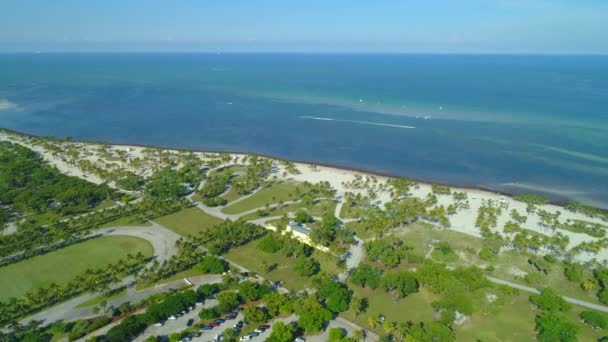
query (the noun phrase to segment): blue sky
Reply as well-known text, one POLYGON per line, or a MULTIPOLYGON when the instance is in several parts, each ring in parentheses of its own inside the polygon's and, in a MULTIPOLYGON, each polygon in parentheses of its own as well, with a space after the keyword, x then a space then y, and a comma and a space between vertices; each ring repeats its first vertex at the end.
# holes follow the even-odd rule
POLYGON ((3 0, 0 6, 0 51, 52 50, 57 51, 268 51, 341 52, 417 52, 464 53, 469 52, 608 53, 608 0, 302 0, 97 0, 3 0))

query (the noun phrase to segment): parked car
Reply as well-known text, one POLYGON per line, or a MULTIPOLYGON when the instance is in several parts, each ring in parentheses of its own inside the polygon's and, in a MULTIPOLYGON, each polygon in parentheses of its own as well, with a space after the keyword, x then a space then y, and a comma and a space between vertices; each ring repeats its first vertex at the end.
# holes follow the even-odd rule
POLYGON ((223 319, 217 319, 213 321, 216 323, 217 323, 221 324, 225 322, 225 320, 223 319))
POLYGON ((201 327, 201 330, 212 330, 213 328, 212 326, 208 325, 201 327))
POLYGON ((256 337, 260 335, 260 333, 253 331, 255 332, 250 333, 249 336, 256 337))
POLYGON ((221 324, 214 322, 213 322, 209 324, 209 326, 213 327, 217 327, 221 324))
POLYGON ((230 313, 226 315, 225 318, 225 319, 230 320, 234 319, 238 316, 237 315, 236 313, 230 313))
POLYGON ((249 335, 244 335, 246 336, 242 336, 240 339, 240 341, 251 341, 252 339, 253 338, 249 335))
POLYGON ((235 327, 242 328, 244 324, 243 321, 238 321, 235 325, 235 327))
POLYGON ((270 325, 266 324, 262 325, 259 327, 265 330, 269 329, 270 327, 270 325))
POLYGON ((296 342, 304 342, 306 341, 304 337, 298 336, 300 337, 298 337, 293 341, 296 342))
POLYGON ((164 323, 162 322, 158 322, 153 325, 156 327, 160 327, 164 325, 164 323))
POLYGON ((194 319, 189 319, 187 322, 187 326, 189 327, 193 325, 194 321, 194 319))
POLYGON ((167 318, 170 320, 175 320, 176 318, 176 316, 174 315, 172 315, 167 318))

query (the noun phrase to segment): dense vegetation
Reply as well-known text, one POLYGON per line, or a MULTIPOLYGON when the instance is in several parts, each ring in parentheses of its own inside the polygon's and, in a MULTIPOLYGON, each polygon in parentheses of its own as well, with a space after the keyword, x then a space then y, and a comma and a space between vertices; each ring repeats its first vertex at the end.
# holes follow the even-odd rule
POLYGON ((199 236, 195 239, 199 242, 207 245, 208 250, 213 254, 220 254, 226 252, 231 248, 243 245, 266 234, 266 230, 260 226, 242 221, 235 221, 227 220, 222 223, 200 232, 199 236))
POLYGON ((115 196, 114 192, 105 185, 96 185, 75 177, 66 176, 46 163, 33 151, 19 145, 2 141, 0 145, 0 200, 3 204, 8 205, 19 214, 30 214, 52 210, 63 216, 86 211, 102 201, 115 196))

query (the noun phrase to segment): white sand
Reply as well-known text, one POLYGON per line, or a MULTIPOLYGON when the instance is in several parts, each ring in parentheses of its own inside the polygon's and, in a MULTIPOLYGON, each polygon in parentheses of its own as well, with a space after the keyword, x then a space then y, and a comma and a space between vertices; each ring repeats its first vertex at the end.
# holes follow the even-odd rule
MULTIPOLYGON (((474 189, 459 188, 451 187, 452 192, 467 192, 470 209, 466 210, 460 210, 455 214, 449 217, 451 225, 450 229, 480 238, 480 231, 475 225, 478 210, 481 206, 483 200, 504 201, 507 207, 498 218, 497 231, 502 232, 503 225, 510 220, 510 209, 515 209, 521 214, 528 216, 528 221, 520 226, 524 228, 549 236, 556 234, 541 228, 540 219, 536 213, 526 214, 526 204, 496 193, 474 189)), ((374 176, 354 171, 322 166, 316 166, 313 171, 309 164, 295 163, 301 174, 283 176, 284 169, 280 166, 276 175, 280 179, 291 179, 313 183, 328 181, 337 192, 337 196, 342 196, 347 192, 367 194, 367 190, 357 190, 348 188, 343 184, 354 181, 357 175, 376 178, 379 184, 385 184, 388 178, 381 176, 374 176)), ((102 182, 97 176, 83 173, 78 166, 69 165, 63 158, 54 156, 41 146, 33 143, 29 137, 4 132, 0 132, 0 140, 6 140, 20 143, 40 153, 42 157, 59 169, 62 173, 83 178, 98 184, 102 182)), ((147 165, 138 170, 121 161, 112 161, 117 165, 125 169, 144 176, 149 176, 152 172, 152 165, 158 161, 154 158, 145 156, 144 147, 134 146, 111 146, 106 150, 114 154, 119 150, 125 151, 127 161, 137 158, 141 160, 148 159, 147 165)), ((558 211, 562 212, 559 218, 560 222, 576 219, 599 223, 604 223, 600 220, 588 217, 581 213, 573 213, 560 206, 549 204, 537 206, 537 211, 541 209, 552 213, 558 211)), ((105 164, 97 155, 85 156, 86 153, 94 153, 102 144, 64 142, 64 146, 77 146, 81 157, 99 165, 105 164)), ((569 249, 583 242, 598 240, 588 235, 558 229, 556 231, 570 238, 569 249)), ((413 196, 423 198, 433 191, 430 184, 419 183, 419 186, 411 191, 413 196)), ((580 254, 577 259, 585 261, 594 258, 598 260, 608 260, 608 253, 605 249, 595 255, 580 254)), ((438 204, 446 207, 454 202, 451 195, 438 195, 438 204)), ((380 202, 384 203, 390 200, 390 192, 377 189, 376 193, 380 202)), ((194 152, 199 158, 204 159, 203 152, 194 152)), ((232 154, 240 159, 245 155, 232 154)), ((176 150, 164 150, 178 153, 176 150)))

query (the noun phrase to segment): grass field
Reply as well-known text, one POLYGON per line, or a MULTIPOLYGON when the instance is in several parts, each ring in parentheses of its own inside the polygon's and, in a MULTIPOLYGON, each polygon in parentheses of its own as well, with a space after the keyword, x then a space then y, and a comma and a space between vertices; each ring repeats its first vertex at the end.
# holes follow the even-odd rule
POLYGON ((353 206, 349 205, 349 203, 345 202, 342 207, 341 209, 340 216, 342 218, 358 218, 365 217, 367 213, 370 210, 366 207, 354 205, 356 206, 353 206))
POLYGON ((381 314, 385 316, 387 321, 401 321, 406 322, 410 320, 414 322, 423 321, 429 321, 434 319, 434 310, 431 306, 432 302, 438 300, 440 297, 423 288, 417 293, 408 295, 406 298, 396 301, 393 295, 385 292, 380 289, 361 288, 350 283, 349 286, 353 291, 355 296, 368 299, 369 305, 368 309, 362 314, 356 317, 353 310, 346 311, 343 315, 347 318, 367 328, 378 332, 382 332, 382 328, 371 329, 368 323, 368 318, 380 315, 381 314))
MULTIPOLYGON (((305 206, 303 203, 295 203, 274 208, 264 209, 268 214, 267 216, 280 216, 284 214, 292 213, 296 213, 300 210, 306 210, 310 215, 317 216, 321 216, 328 212, 333 213, 336 206, 336 202, 332 200, 325 200, 320 200, 310 207, 305 206)), ((259 218, 258 213, 253 213, 240 217, 245 220, 250 220, 259 218)))
MULTIPOLYGON (((225 255, 226 259, 234 262, 273 281, 281 281, 283 286, 292 290, 300 290, 311 286, 312 284, 310 277, 304 277, 295 272, 293 268, 295 260, 287 257, 279 251, 275 253, 267 253, 262 251, 257 248, 260 240, 255 240, 243 246, 231 250, 225 255), (263 273, 261 265, 264 261, 270 265, 276 264, 277 268, 268 273, 263 273)), ((340 272, 336 266, 338 259, 329 254, 318 251, 314 251, 312 257, 318 261, 321 266, 321 270, 331 274, 336 274, 340 272)))
POLYGON ((208 214, 196 207, 192 207, 155 219, 156 222, 185 237, 189 235, 195 236, 200 232, 223 221, 208 214))
POLYGON ((77 275, 89 268, 99 268, 124 258, 128 253, 135 254, 141 252, 147 257, 153 256, 153 246, 145 240, 139 238, 126 236, 105 236, 79 243, 42 255, 38 256, 0 268, 0 300, 4 301, 12 297, 20 297, 29 291, 49 284, 53 282, 62 285, 68 282, 77 275))
POLYGON ((358 237, 364 241, 366 241, 372 238, 372 234, 367 230, 365 228, 365 224, 361 222, 350 222, 345 224, 345 227, 349 229, 355 233, 357 237, 358 237))
POLYGON ((295 190, 299 183, 297 182, 277 182, 268 187, 261 189, 250 197, 227 207, 223 209, 223 212, 230 214, 238 214, 246 211, 265 206, 267 204, 277 203, 280 201, 287 201, 292 200, 295 194, 295 190))
MULTIPOLYGON (((468 341, 508 341, 519 342, 536 341, 535 322, 535 318, 538 311, 530 302, 527 293, 513 298, 499 309, 494 312, 486 314, 475 314, 461 326, 455 328, 457 340, 468 341)), ((578 327, 579 331, 576 338, 580 341, 596 341, 601 337, 606 335, 606 332, 598 331, 594 330, 580 321, 578 315, 584 309, 574 306, 571 310, 565 314, 569 321, 578 327)))

